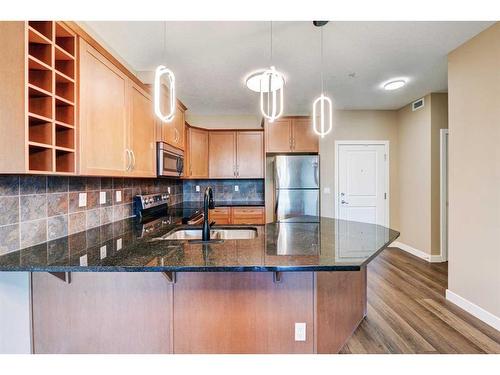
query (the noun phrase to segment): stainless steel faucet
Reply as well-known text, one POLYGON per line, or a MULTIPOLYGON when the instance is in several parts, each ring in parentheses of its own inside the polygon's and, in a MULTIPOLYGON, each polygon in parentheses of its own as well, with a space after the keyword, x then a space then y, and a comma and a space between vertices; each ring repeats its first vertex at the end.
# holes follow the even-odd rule
POLYGON ((210 241, 210 228, 211 224, 209 224, 209 209, 214 209, 215 207, 214 201, 213 198, 213 191, 211 187, 207 187, 204 194, 204 213, 202 233, 202 241, 210 241))

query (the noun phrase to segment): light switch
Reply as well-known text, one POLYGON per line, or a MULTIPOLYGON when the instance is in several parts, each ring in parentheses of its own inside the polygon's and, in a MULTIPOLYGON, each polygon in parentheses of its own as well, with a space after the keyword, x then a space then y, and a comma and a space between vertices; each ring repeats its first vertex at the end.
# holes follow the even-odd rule
POLYGON ((87 193, 79 193, 79 201, 78 206, 81 207, 85 207, 87 203, 87 193))
POLYGON ((100 259, 102 259, 106 258, 107 254, 107 245, 105 245, 100 248, 100 259))
POLYGON ((167 193, 170 194, 171 192, 171 188, 169 187, 167 187, 167 193))
POLYGON ((116 194, 115 201, 117 202, 121 202, 122 200, 122 192, 123 191, 119 190, 115 192, 117 193, 116 194))
POLYGON ((122 238, 120 238, 116 240, 116 247, 117 251, 121 250, 122 248, 122 238))
POLYGON ((100 192, 99 198, 99 202, 101 205, 106 203, 106 192, 104 191, 102 192, 100 192))
POLYGON ((295 341, 306 341, 306 323, 295 323, 295 341))
POLYGON ((239 191, 239 186, 237 185, 234 186, 234 191, 237 192, 239 191))
POLYGON ((200 192, 200 186, 198 185, 196 185, 196 192, 200 192))
POLYGON ((88 258, 86 253, 85 255, 84 255, 79 258, 79 262, 81 267, 84 267, 88 266, 88 258))

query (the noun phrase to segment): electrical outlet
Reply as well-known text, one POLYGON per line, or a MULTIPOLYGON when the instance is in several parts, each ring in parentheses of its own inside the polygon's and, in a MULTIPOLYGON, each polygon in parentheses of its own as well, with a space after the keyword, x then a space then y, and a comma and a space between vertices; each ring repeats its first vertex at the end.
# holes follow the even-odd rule
POLYGON ((330 194, 330 188, 329 187, 325 187, 323 191, 325 195, 326 194, 330 194))
POLYGON ((99 202, 101 205, 106 203, 106 192, 104 191, 105 192, 100 192, 99 197, 99 202))
POLYGON ((116 191, 115 201, 117 202, 121 202, 122 200, 122 192, 123 191, 120 190, 116 191))
POLYGON ((295 323, 295 341, 306 341, 306 323, 295 323))
POLYGON ((167 187, 167 193, 170 194, 171 192, 171 188, 169 187, 167 187))
POLYGON ((116 247, 117 251, 121 250, 122 248, 122 238, 120 238, 116 240, 116 247))
POLYGON ((100 259, 102 259, 106 258, 107 254, 107 245, 103 245, 105 246, 100 247, 100 259))
POLYGON ((87 193, 79 193, 79 197, 78 204, 79 207, 85 207, 87 204, 87 193))
POLYGON ((88 258, 86 253, 85 255, 84 255, 79 258, 79 262, 81 267, 84 267, 88 266, 88 258))
POLYGON ((237 192, 239 191, 239 186, 237 185, 234 186, 234 191, 237 192))
POLYGON ((196 192, 200 192, 200 186, 198 185, 196 185, 195 190, 196 188, 196 192))

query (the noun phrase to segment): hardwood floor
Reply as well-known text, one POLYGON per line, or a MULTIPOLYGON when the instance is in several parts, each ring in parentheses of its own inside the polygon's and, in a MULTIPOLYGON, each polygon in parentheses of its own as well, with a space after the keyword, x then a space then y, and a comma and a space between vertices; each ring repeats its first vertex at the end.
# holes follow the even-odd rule
POLYGON ((447 263, 429 263, 396 248, 387 248, 368 265, 368 303, 367 316, 343 348, 340 353, 491 353, 500 353, 500 333, 445 299, 445 291, 447 287, 447 263))

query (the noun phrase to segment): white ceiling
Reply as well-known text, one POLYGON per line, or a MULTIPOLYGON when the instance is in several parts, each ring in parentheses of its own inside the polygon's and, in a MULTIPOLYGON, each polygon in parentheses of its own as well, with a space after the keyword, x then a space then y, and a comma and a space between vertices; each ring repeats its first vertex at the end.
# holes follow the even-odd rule
MULTIPOLYGON (((258 114, 258 94, 245 88, 244 77, 250 72, 270 65, 270 22, 167 22, 167 51, 164 59, 163 23, 150 21, 91 21, 84 24, 113 49, 136 71, 151 71, 160 63, 165 63, 176 75, 177 95, 188 107, 191 113, 201 115, 241 115, 258 114)), ((447 54, 458 46, 489 26, 494 22, 330 22, 324 28, 324 72, 326 93, 334 98, 336 107, 342 109, 397 109, 427 93, 447 91, 447 54), (380 89, 382 83, 394 77, 406 77, 408 85, 397 91, 388 92, 380 89), (355 73, 355 78, 350 77, 349 73, 355 73)), ((273 64, 286 75, 285 98, 285 114, 310 114, 313 99, 320 94, 320 32, 311 22, 273 22, 273 64)))

